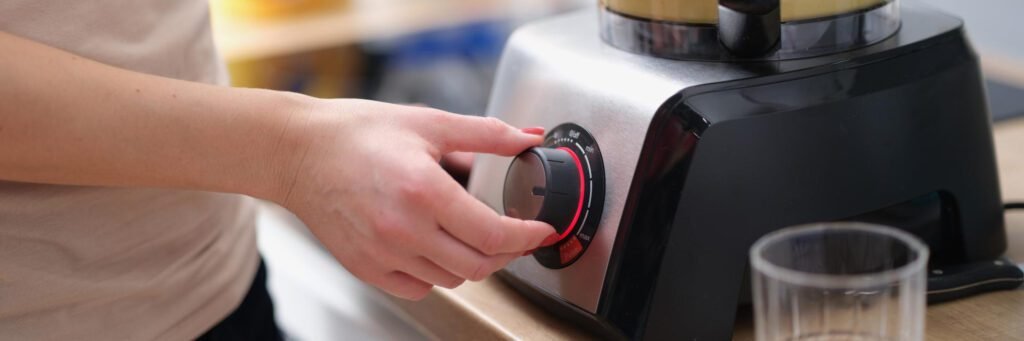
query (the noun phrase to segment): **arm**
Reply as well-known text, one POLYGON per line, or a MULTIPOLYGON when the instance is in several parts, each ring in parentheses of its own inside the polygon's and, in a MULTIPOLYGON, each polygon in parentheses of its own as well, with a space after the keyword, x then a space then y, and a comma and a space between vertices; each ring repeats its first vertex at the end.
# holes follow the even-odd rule
POLYGON ((296 95, 261 90, 235 89, 169 79, 121 70, 0 32, 0 139, 0 178, 17 181, 85 185, 161 187, 235 192, 273 199, 281 190, 275 179, 294 166, 285 148, 300 143, 295 135, 309 117, 309 99, 296 95))
POLYGON ((0 179, 55 184, 156 187, 240 193, 280 203, 298 215, 341 263, 356 276, 395 295, 412 299, 423 297, 434 284, 454 288, 466 279, 480 280, 550 236, 554 230, 546 224, 501 217, 462 189, 437 163, 444 154, 459 151, 513 154, 542 141, 540 136, 523 132, 496 120, 454 115, 435 110, 356 100, 320 100, 296 94, 264 90, 228 88, 157 77, 114 68, 11 35, 0 33, 0 172, 0 179))

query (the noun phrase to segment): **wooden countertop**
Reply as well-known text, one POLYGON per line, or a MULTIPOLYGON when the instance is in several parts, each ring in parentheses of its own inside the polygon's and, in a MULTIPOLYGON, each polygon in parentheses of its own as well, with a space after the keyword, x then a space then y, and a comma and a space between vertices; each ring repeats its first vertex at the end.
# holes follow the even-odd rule
MULTIPOLYGON (((391 299, 397 312, 428 335, 445 340, 517 339, 536 340, 588 339, 588 334, 574 326, 558 319, 531 303, 496 277, 475 283, 469 282, 454 290, 436 289, 423 301, 415 302, 391 299)), ((1012 291, 997 292, 929 307, 927 312, 926 331, 928 340, 1010 340, 1024 338, 1024 288, 1012 291)), ((1000 123, 995 128, 995 139, 1004 201, 1024 202, 1024 118, 1000 123)), ((1008 256, 1015 261, 1024 263, 1024 210, 1007 214, 1007 229, 1009 244, 1008 256)), ((736 340, 753 340, 752 327, 748 321, 740 321, 734 336, 736 340)))

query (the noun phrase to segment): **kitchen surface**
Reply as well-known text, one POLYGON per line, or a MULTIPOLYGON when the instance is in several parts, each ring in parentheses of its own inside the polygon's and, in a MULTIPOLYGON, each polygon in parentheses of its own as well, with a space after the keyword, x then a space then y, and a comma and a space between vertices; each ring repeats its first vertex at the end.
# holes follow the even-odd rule
MULTIPOLYGON (((269 284, 277 309, 277 318, 288 339, 476 340, 481 339, 569 340, 603 338, 625 329, 636 332, 626 338, 662 339, 676 334, 711 340, 727 334, 736 340, 755 340, 752 298, 699 289, 750 282, 737 270, 745 266, 747 245, 764 233, 723 235, 704 246, 684 241, 650 242, 646 248, 612 253, 616 231, 608 226, 622 218, 653 225, 658 218, 631 217, 622 207, 652 205, 648 202, 626 204, 631 171, 640 167, 625 154, 674 162, 690 159, 684 148, 677 154, 648 154, 648 145, 630 136, 646 136, 647 126, 630 120, 653 120, 673 129, 657 130, 662 142, 719 151, 729 158, 757 159, 759 154, 740 154, 737 143, 711 147, 717 136, 688 130, 742 117, 743 105, 731 106, 735 111, 699 121, 663 118, 658 107, 682 87, 742 81, 751 75, 798 70, 830 57, 831 49, 850 49, 853 60, 893 47, 880 42, 894 33, 907 47, 946 23, 941 15, 926 20, 936 8, 964 19, 970 43, 979 55, 986 102, 973 103, 972 88, 920 90, 964 112, 983 106, 991 113, 994 159, 985 159, 986 126, 953 112, 940 121, 895 122, 888 130, 848 115, 842 128, 869 133, 890 144, 862 157, 841 141, 825 151, 801 150, 796 153, 840 163, 838 156, 891 163, 892 176, 877 176, 893 190, 876 190, 877 197, 851 198, 841 205, 809 205, 840 220, 850 216, 846 207, 873 207, 912 198, 897 193, 929 180, 963 190, 962 196, 973 198, 957 212, 964 221, 989 222, 995 209, 992 192, 1003 202, 1024 202, 1024 41, 1005 28, 1024 7, 1019 2, 1004 0, 984 4, 941 0, 901 1, 903 25, 892 25, 889 1, 877 1, 866 14, 870 29, 856 40, 837 40, 827 47, 795 44, 772 48, 743 41, 675 49, 664 47, 701 40, 672 40, 682 34, 705 35, 668 26, 647 33, 637 19, 700 21, 699 11, 668 14, 673 7, 644 7, 641 2, 607 1, 617 16, 574 10, 593 7, 596 1, 539 2, 391 1, 357 1, 323 10, 277 18, 242 16, 214 0, 215 33, 236 85, 285 89, 327 97, 363 97, 402 103, 420 103, 456 112, 496 116, 518 126, 544 125, 549 135, 543 147, 519 159, 480 157, 467 184, 470 192, 501 213, 566 225, 558 244, 513 262, 502 274, 452 290, 436 288, 421 302, 393 298, 357 280, 334 260, 297 218, 278 206, 264 204, 258 219, 259 247, 269 269, 269 284), (743 249, 720 261, 680 262, 679 273, 660 285, 686 285, 675 293, 630 280, 654 278, 634 266, 618 269, 618 280, 603 270, 616 265, 615 257, 643 260, 647 252, 708 257, 712 249, 743 249), (918 142, 932 140, 950 146, 948 136, 924 134, 904 141, 893 137, 922 126, 933 127, 962 119, 963 144, 940 156, 922 152, 881 156, 922 147, 918 142), (739 63, 767 55, 784 61, 775 69, 704 67, 682 71, 666 59, 724 60, 739 63), (633 297, 629 289, 666 301, 711 303, 684 308, 622 304, 633 297), (655 309, 659 317, 634 321, 631 309, 655 309), (664 333, 672 319, 665 315, 690 317, 677 322, 686 334, 664 333), (653 39, 669 45, 636 43, 634 36, 665 33, 653 39), (606 53, 601 41, 617 48, 610 61, 590 56, 606 53), (926 177, 916 166, 949 162, 926 177), (990 170, 999 174, 998 188, 986 188, 991 178, 980 174, 990 170), (551 214, 544 205, 557 205, 577 214, 551 214), (718 275, 702 284, 685 276, 718 275), (962 100, 934 94, 963 93, 962 100), (940 173, 965 181, 937 180, 940 173), (507 37, 519 27, 528 27, 511 40, 507 37), (565 198, 548 197, 548 193, 571 193, 565 198), (912 180, 888 183, 898 175, 912 180), (529 23, 558 16, 547 24, 529 23), (526 192, 509 192, 516 185, 526 192)), ((925 340, 1024 340, 1024 288, 989 292, 928 306, 923 319, 925 340)), ((779 99, 774 85, 761 94, 750 90, 732 97, 697 96, 685 102, 697 111, 736 98, 768 101, 779 107, 814 98, 814 93, 789 102, 779 99)), ((1008 210, 1005 215, 1006 258, 1024 263, 1024 210, 1008 210)), ((647 169, 652 186, 684 191, 662 174, 698 176, 667 167, 647 169)), ((837 192, 857 187, 848 175, 827 182, 810 173, 802 180, 837 192)), ((690 197, 723 199, 727 196, 683 194, 675 198, 651 197, 712 211, 690 197)), ((929 241, 933 260, 956 253, 939 237, 929 241)), ((794 41, 816 27, 804 25, 777 32, 783 42, 794 41)), ((753 222, 731 216, 732 226, 790 221, 786 213, 753 222)), ((1002 232, 961 232, 984 246, 1002 232)), ((803 17, 862 10, 840 6, 827 13, 801 9, 803 17)), ((855 75, 819 84, 818 88, 853 84, 855 75)), ((792 202, 791 209, 806 207, 795 194, 775 199, 792 202)), ((981 247, 967 246, 978 259, 995 259, 981 247)), ((863 108, 910 107, 915 103, 867 104, 863 108)), ((954 291, 992 283, 944 284, 954 291)), ((732 161, 707 161, 713 169, 727 170, 732 161)), ((768 140, 777 136, 753 130, 742 134, 768 140)), ((757 16, 757 30, 772 26, 772 20, 757 16)), ((757 126, 783 127, 794 122, 767 123, 761 117, 757 126)), ((962 85, 974 79, 968 71, 963 81, 928 81, 962 85)), ((799 13, 783 4, 781 18, 799 13)), ((862 215, 862 220, 888 222, 878 215, 862 215)), ((957 55, 959 46, 932 55, 957 55)), ((800 190, 803 195, 828 197, 815 190, 800 190)), ((687 221, 714 221, 692 213, 687 221)), ((762 166, 752 168, 771 175, 776 170, 762 166)), ((945 203, 950 192, 942 192, 935 199, 945 203)), ((736 205, 771 205, 779 203, 743 202, 736 205)), ((773 155, 766 141, 760 155, 773 155)), ((922 57, 916 65, 940 59, 922 57)), ((737 9, 746 21, 753 15, 737 9)), ((643 238, 668 238, 656 233, 643 238)), ((860 173, 875 174, 874 167, 860 173)))

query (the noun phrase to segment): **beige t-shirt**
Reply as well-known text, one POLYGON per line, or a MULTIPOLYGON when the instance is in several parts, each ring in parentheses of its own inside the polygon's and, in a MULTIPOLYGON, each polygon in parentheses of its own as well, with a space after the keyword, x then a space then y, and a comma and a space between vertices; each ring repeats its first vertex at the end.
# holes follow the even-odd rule
MULTIPOLYGON (((187 191, 43 185, 0 181, 0 340, 112 340, 187 339, 199 336, 235 309, 250 285, 258 263, 254 232, 254 202, 241 196, 187 191)), ((1 0, 0 5, 0 30, 37 41, 108 64, 151 74, 223 85, 227 77, 211 42, 207 3, 203 0, 1 0)))

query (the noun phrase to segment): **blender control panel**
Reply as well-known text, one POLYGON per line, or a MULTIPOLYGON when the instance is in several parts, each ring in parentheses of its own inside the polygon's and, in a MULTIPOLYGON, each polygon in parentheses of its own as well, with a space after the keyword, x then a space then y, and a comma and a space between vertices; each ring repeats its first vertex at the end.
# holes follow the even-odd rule
POLYGON ((529 149, 515 158, 509 167, 504 184, 503 203, 505 214, 515 218, 543 221, 555 227, 560 239, 553 245, 536 250, 532 255, 543 266, 554 269, 564 268, 577 260, 584 252, 595 235, 601 216, 604 198, 604 168, 600 150, 593 136, 576 124, 566 123, 556 127, 549 132, 542 146, 529 149))

